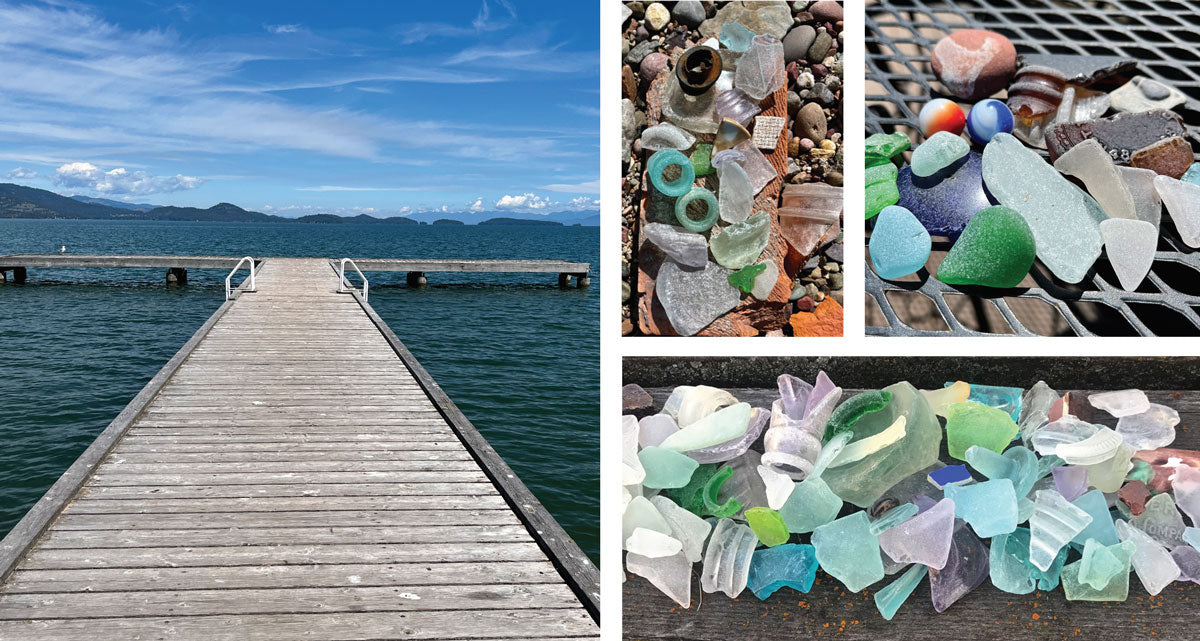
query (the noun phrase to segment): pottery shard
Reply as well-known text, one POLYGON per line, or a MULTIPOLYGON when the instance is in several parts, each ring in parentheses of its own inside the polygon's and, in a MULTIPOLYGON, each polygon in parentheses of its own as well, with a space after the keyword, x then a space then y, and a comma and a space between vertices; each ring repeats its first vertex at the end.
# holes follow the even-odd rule
POLYGON ((794 130, 797 136, 810 140, 818 145, 827 136, 827 124, 824 112, 819 104, 810 102, 806 104, 797 112, 794 130))
POLYGON ((1096 139, 1104 148, 1118 165, 1129 165, 1134 153, 1153 144, 1172 137, 1185 135, 1182 119, 1177 113, 1164 110, 1156 110, 1147 112, 1120 114, 1113 117, 1081 122, 1060 123, 1047 129, 1045 135, 1048 151, 1052 162, 1069 149, 1085 140, 1096 139))
POLYGON ((1176 179, 1181 178, 1193 162, 1193 155, 1191 145, 1181 136, 1173 136, 1145 147, 1134 152, 1130 160, 1130 167, 1149 169, 1161 175, 1169 176, 1176 179))
POLYGON ((935 73, 952 94, 964 100, 976 101, 991 95, 1004 88, 1016 70, 1016 50, 1010 40, 1001 34, 989 31, 968 29, 956 31, 938 41, 932 50, 931 61, 935 73))

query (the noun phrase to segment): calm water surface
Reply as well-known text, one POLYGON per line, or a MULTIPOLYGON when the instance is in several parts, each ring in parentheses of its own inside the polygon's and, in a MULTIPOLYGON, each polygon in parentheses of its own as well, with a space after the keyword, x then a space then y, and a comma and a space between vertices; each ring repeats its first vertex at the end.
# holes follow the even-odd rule
MULTIPOLYGON (((403 273, 371 274, 371 303, 466 415, 594 561, 599 559, 599 229, 590 227, 243 224, 56 220, 0 220, 0 253, 55 253, 65 244, 69 253, 143 253, 224 255, 425 258, 561 259, 590 262, 593 272, 591 289, 559 291, 554 274, 428 274, 430 288, 407 290, 403 273)), ((0 285, 0 538, 5 534, 223 301, 223 271, 190 270, 187 288, 164 287, 164 270, 30 270, 26 286, 0 285)))

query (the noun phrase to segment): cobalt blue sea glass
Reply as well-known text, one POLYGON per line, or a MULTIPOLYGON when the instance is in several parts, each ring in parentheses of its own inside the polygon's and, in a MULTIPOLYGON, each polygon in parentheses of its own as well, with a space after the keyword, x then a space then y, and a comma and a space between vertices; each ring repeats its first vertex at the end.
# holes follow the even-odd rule
POLYGON ((982 155, 972 150, 965 159, 932 176, 923 178, 914 176, 909 166, 900 170, 898 178, 899 201, 897 205, 909 210, 921 223, 931 235, 955 238, 959 236, 974 213, 992 205, 984 189, 982 174, 982 155))

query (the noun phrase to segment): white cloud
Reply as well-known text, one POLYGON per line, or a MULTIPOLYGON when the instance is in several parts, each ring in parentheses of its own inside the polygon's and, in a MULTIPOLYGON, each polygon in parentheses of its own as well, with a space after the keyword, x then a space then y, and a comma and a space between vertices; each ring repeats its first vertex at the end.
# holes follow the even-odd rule
POLYGON ((573 184, 554 184, 542 186, 541 189, 558 192, 573 193, 600 194, 600 189, 599 180, 595 180, 573 184))
POLYGON ((601 114, 599 108, 595 106, 571 104, 567 103, 563 103, 558 106, 583 116, 599 118, 601 114))
POLYGON ((171 176, 154 176, 142 171, 130 172, 124 168, 115 168, 107 172, 88 162, 74 162, 61 165, 50 179, 58 186, 73 188, 82 188, 104 194, 118 195, 122 194, 141 195, 172 192, 197 188, 203 183, 203 179, 181 175, 171 176))
POLYGON ((7 173, 7 178, 12 179, 32 179, 38 176, 37 172, 23 167, 18 167, 7 173))
POLYGON ((477 213, 481 211, 485 208, 483 204, 483 198, 479 196, 474 202, 469 205, 468 210, 472 213, 477 213))
POLYGON ((568 209, 577 210, 594 209, 598 208, 600 204, 600 200, 585 196, 581 196, 573 199, 568 202, 568 209))
POLYGON ((266 30, 273 34, 286 34, 299 32, 301 28, 299 24, 281 24, 277 25, 264 25, 266 30))
POLYGON ((527 193, 519 195, 506 195, 495 202, 495 206, 502 209, 520 209, 541 210, 546 208, 552 204, 549 200, 539 197, 532 193, 527 193))

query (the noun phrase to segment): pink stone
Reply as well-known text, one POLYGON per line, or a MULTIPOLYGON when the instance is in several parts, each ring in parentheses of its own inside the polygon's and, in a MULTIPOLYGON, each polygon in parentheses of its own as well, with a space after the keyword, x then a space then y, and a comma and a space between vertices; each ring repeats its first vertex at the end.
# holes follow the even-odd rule
POLYGON ((952 94, 964 100, 976 101, 989 96, 1005 88, 1016 71, 1016 50, 1010 40, 1001 34, 989 31, 968 29, 956 31, 938 41, 931 52, 931 62, 935 73, 952 94))

